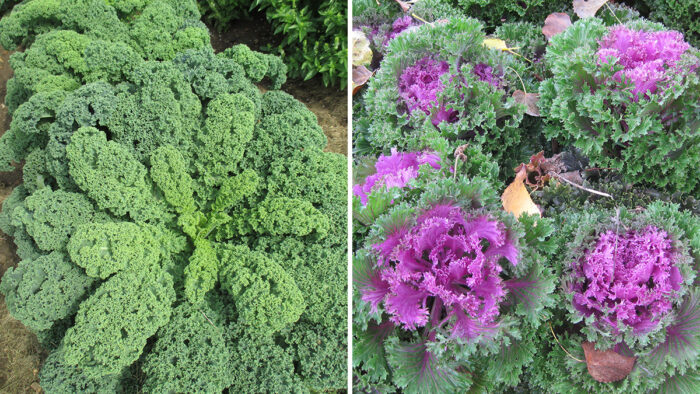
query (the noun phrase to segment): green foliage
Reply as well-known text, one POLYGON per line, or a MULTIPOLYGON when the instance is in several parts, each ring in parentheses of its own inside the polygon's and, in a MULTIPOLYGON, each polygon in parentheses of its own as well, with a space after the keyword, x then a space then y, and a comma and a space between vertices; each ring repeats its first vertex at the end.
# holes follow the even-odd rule
POLYGON ((122 271, 107 280, 85 301, 81 304, 75 319, 75 325, 68 329, 63 340, 66 364, 79 366, 85 375, 93 378, 121 373, 123 369, 137 360, 146 344, 147 339, 155 334, 160 327, 168 323, 171 313, 171 306, 175 298, 172 277, 155 266, 142 266, 132 270, 122 271))
MULTIPOLYGON (((541 84, 539 107, 552 126, 545 129, 546 136, 565 144, 572 144, 590 158, 592 166, 613 168, 621 172, 627 181, 648 185, 671 192, 696 193, 700 184, 695 174, 700 156, 700 136, 697 132, 700 88, 700 78, 696 72, 674 74, 669 82, 675 85, 672 89, 667 89, 648 98, 640 97, 638 101, 633 100, 629 89, 616 82, 612 76, 619 68, 598 66, 596 62, 597 43, 608 31, 600 19, 590 18, 578 22, 551 40, 545 58, 554 76, 541 84)), ((698 51, 692 48, 680 61, 681 69, 690 67, 698 61, 698 51)), ((628 24, 632 29, 661 30, 663 25, 640 21, 628 24)))
POLYGON ((126 269, 132 269, 143 266, 149 266, 157 262, 159 257, 159 246, 153 236, 148 230, 130 222, 108 222, 106 223, 90 223, 82 225, 75 231, 68 244, 67 249, 71 259, 75 264, 83 268, 88 276, 95 278, 105 279, 113 274, 126 269), (136 244, 140 248, 133 248, 136 244))
POLYGON ((82 194, 59 190, 53 191, 48 188, 44 188, 27 197, 22 205, 15 208, 12 214, 12 225, 29 235, 40 249, 44 251, 65 251, 69 238, 79 225, 92 222, 95 214, 91 201, 82 194))
POLYGON ((200 310, 186 302, 174 308, 170 322, 160 330, 152 353, 148 355, 142 365, 142 369, 146 376, 143 388, 145 392, 188 392, 207 393, 220 392, 231 384, 231 373, 227 367, 231 359, 229 347, 225 340, 224 329, 212 310, 200 310))
POLYGON ((493 29, 505 22, 516 22, 520 21, 533 23, 541 26, 548 14, 555 12, 564 12, 571 11, 572 4, 571 0, 523 0, 519 1, 515 0, 457 0, 458 5, 466 15, 482 20, 485 24, 488 30, 493 29))
POLYGON ((688 42, 696 48, 700 47, 700 20, 696 17, 700 12, 700 3, 695 1, 675 0, 643 0, 642 2, 649 8, 649 19, 662 23, 669 28, 682 32, 688 42))
POLYGON ((7 104, 13 113, 11 127, 0 139, 0 162, 6 170, 25 160, 24 181, 5 201, 0 216, 0 229, 14 238, 22 263, 7 272, 0 286, 11 313, 27 324, 51 353, 40 375, 42 387, 53 392, 219 391, 256 392, 265 386, 272 392, 333 391, 346 386, 346 258, 347 254, 346 157, 322 151, 327 141, 313 114, 301 103, 278 89, 262 93, 255 83, 262 82, 275 89, 286 80, 286 68, 280 59, 240 47, 215 55, 193 1, 155 0, 27 0, 0 22, 0 41, 27 47, 11 57, 15 75, 8 87, 7 104))
POLYGON ((230 262, 221 273, 222 285, 232 296, 236 301, 236 308, 239 316, 239 323, 251 329, 260 331, 263 335, 273 333, 298 320, 305 306, 304 299, 294 280, 280 265, 261 254, 256 252, 250 252, 246 247, 225 245, 218 252, 220 260, 230 262))
MULTIPOLYGON (((251 10, 263 11, 275 34, 281 37, 280 47, 269 47, 266 49, 280 56, 289 68, 290 76, 307 80, 320 73, 325 86, 338 85, 343 90, 347 82, 347 2, 339 0, 325 0, 321 2, 310 0, 199 0, 198 3, 204 17, 212 22, 219 30, 223 30, 235 20, 248 17, 251 10)), ((246 69, 251 79, 256 80, 254 76, 265 74, 259 66, 246 69)), ((235 48, 231 52, 238 52, 235 48)))
POLYGON ((356 130, 356 147, 365 147, 359 154, 386 152, 393 147, 403 151, 421 150, 426 146, 432 132, 436 130, 455 147, 467 142, 481 147, 484 153, 492 154, 496 160, 519 155, 517 146, 521 138, 519 127, 524 114, 524 106, 516 103, 510 96, 511 92, 522 87, 513 70, 523 75, 525 66, 512 55, 500 51, 490 50, 482 45, 485 36, 478 21, 471 19, 452 19, 448 23, 422 26, 398 36, 390 42, 388 52, 374 77, 370 80, 364 98, 364 111, 355 123, 364 129, 356 130), (446 88, 437 94, 437 100, 458 112, 458 119, 455 123, 441 122, 436 126, 431 123, 431 117, 418 110, 409 115, 398 90, 398 79, 404 69, 425 56, 449 62, 450 71, 441 77, 446 88), (487 82, 481 81, 472 73, 473 65, 484 63, 494 67, 494 74, 502 75, 504 88, 496 88, 487 82), (449 78, 454 73, 460 78, 449 78))
POLYGON ((60 349, 51 353, 42 365, 39 377, 42 389, 47 393, 75 393, 79 392, 84 393, 116 392, 120 386, 120 375, 112 375, 95 378, 90 378, 83 373, 80 368, 66 364, 64 360, 64 351, 60 349))
POLYGON ((57 321, 63 319, 76 313, 80 303, 87 295, 94 280, 90 278, 78 267, 72 264, 65 254, 57 251, 46 255, 42 255, 34 260, 25 259, 15 268, 11 268, 3 275, 0 290, 5 296, 5 302, 11 314, 25 325, 35 331, 41 331, 49 329, 57 321))

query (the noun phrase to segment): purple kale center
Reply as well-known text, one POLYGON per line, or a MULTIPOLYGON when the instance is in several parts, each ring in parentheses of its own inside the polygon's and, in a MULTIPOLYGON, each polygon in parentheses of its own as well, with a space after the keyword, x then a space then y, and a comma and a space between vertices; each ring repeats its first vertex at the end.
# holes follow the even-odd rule
POLYGON ((575 278, 584 278, 584 281, 577 281, 572 285, 574 307, 585 316, 595 315, 598 326, 609 326, 615 333, 621 325, 632 327, 635 333, 646 333, 656 328, 660 319, 671 311, 673 294, 680 289, 682 281, 681 273, 674 263, 674 251, 671 240, 665 231, 649 225, 644 231, 632 231, 619 235, 612 231, 608 231, 600 235, 594 248, 588 251, 583 259, 575 265, 573 274, 575 278))
MULTIPOLYGON (((437 108, 432 117, 432 123, 436 126, 443 121, 454 123, 458 121, 458 111, 446 107, 446 103, 439 103, 437 96, 445 87, 440 77, 449 71, 449 64, 445 61, 438 62, 426 56, 404 70, 399 79, 399 93, 407 107, 409 114, 415 111, 421 111, 430 116, 433 109, 437 108)), ((488 83, 499 88, 500 76, 494 75, 492 67, 484 63, 475 64, 472 73, 480 80, 488 83)), ((455 78, 454 74, 451 78, 455 78)))
POLYGON ((610 29, 609 33, 600 41, 600 47, 597 53, 599 63, 607 63, 610 57, 616 58, 618 64, 625 68, 615 74, 615 79, 620 83, 623 77, 634 86, 632 92, 637 101, 640 95, 652 94, 670 87, 668 81, 674 74, 681 72, 687 73, 689 70, 680 70, 676 65, 682 54, 690 48, 689 44, 684 41, 681 33, 674 31, 665 31, 651 32, 631 30, 624 26, 617 26, 610 29))
POLYGON ((498 261, 504 257, 513 264, 517 264, 517 249, 507 236, 507 232, 503 224, 486 216, 466 216, 461 208, 447 204, 435 206, 420 216, 412 226, 395 229, 383 242, 373 245, 379 256, 378 263, 379 271, 372 288, 365 289, 362 295, 364 300, 372 303, 374 308, 382 300, 392 322, 408 330, 414 330, 430 322, 432 329, 452 321, 452 336, 472 339, 480 329, 496 326, 495 322, 499 314, 499 306, 506 294, 505 286, 500 276, 502 269, 498 261))
POLYGON ((440 158, 436 154, 416 152, 398 153, 396 149, 392 149, 392 154, 388 156, 381 155, 378 159, 375 165, 376 173, 367 177, 362 184, 353 185, 353 193, 360 198, 362 205, 366 205, 368 200, 368 196, 373 190, 377 190, 383 188, 388 189, 394 187, 404 188, 410 180, 418 176, 419 167, 426 163, 436 169, 440 168, 439 162, 440 158))
POLYGON ((386 41, 385 39, 384 45, 388 45, 389 41, 390 41, 400 34, 414 26, 416 26, 419 24, 410 16, 404 16, 400 17, 393 22, 391 30, 387 34, 386 41))

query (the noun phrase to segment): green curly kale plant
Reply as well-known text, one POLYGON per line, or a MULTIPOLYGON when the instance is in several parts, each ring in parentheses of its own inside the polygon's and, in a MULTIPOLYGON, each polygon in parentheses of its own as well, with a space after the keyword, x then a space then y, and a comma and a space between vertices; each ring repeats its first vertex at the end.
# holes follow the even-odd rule
POLYGON ((2 45, 23 45, 27 49, 11 56, 15 75, 8 85, 7 102, 13 116, 11 127, 0 139, 0 160, 5 171, 24 159, 23 181, 4 202, 0 216, 0 229, 14 238, 21 263, 7 271, 0 284, 10 313, 30 328, 51 352, 40 373, 40 383, 48 393, 125 391, 174 392, 247 392, 328 391, 346 387, 347 322, 346 281, 346 158, 323 150, 327 142, 313 112, 280 89, 287 70, 278 58, 237 46, 215 55, 193 2, 155 0, 106 2, 99 0, 69 1, 27 0, 0 22, 2 45), (263 94, 254 84, 264 79, 272 90, 263 94))
POLYGON ((541 84, 539 107, 542 113, 552 124, 544 130, 547 136, 575 146, 591 159, 591 166, 613 168, 622 173, 627 181, 649 185, 672 192, 697 193, 700 183, 695 175, 700 157, 700 58, 696 49, 683 42, 679 34, 665 31, 662 25, 640 20, 609 28, 595 17, 579 21, 562 33, 552 38, 545 58, 554 76, 541 84), (653 57, 638 57, 645 49, 653 53, 653 57))

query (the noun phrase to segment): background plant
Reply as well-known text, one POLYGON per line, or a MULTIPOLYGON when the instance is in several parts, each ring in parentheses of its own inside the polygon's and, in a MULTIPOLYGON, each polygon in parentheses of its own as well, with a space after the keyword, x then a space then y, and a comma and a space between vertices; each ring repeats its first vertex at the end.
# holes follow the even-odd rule
POLYGON ((339 0, 201 0, 198 3, 204 17, 212 21, 218 29, 222 30, 234 20, 247 17, 252 10, 264 11, 267 19, 276 35, 282 39, 278 47, 269 46, 267 50, 280 56, 288 66, 290 76, 307 80, 320 73, 325 86, 338 85, 341 90, 345 88, 347 81, 347 2, 339 0))

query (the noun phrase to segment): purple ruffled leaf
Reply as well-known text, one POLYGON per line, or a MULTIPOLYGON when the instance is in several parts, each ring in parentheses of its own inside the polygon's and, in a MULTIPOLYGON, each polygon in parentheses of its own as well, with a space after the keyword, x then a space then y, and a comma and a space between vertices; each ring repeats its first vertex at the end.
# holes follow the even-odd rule
POLYGON ((673 299, 683 280, 675 263, 676 258, 672 240, 665 231, 653 226, 649 226, 643 230, 620 234, 610 231, 600 234, 594 247, 589 250, 581 261, 575 263, 571 287, 573 294, 573 306, 584 316, 596 315, 598 324, 606 325, 614 331, 618 330, 620 325, 631 326, 636 334, 646 333, 656 328, 661 318, 671 312, 673 299))
POLYGON ((655 32, 635 31, 623 26, 614 26, 601 41, 597 54, 599 64, 607 63, 611 57, 624 69, 615 74, 614 78, 620 83, 624 79, 633 86, 632 92, 636 101, 642 95, 652 94, 669 87, 667 81, 675 74, 692 72, 692 70, 682 70, 677 68, 676 64, 680 59, 682 54, 690 48, 689 44, 684 41, 681 33, 674 31, 659 31, 655 32))
POLYGON ((415 152, 399 153, 396 149, 392 149, 390 156, 380 155, 375 164, 376 173, 365 178, 364 183, 353 185, 353 194, 359 197, 362 205, 367 205, 370 194, 374 191, 381 189, 386 190, 394 187, 403 188, 407 186, 410 181, 418 176, 420 166, 424 164, 428 164, 435 169, 440 169, 440 158, 435 154, 427 152, 415 152))

